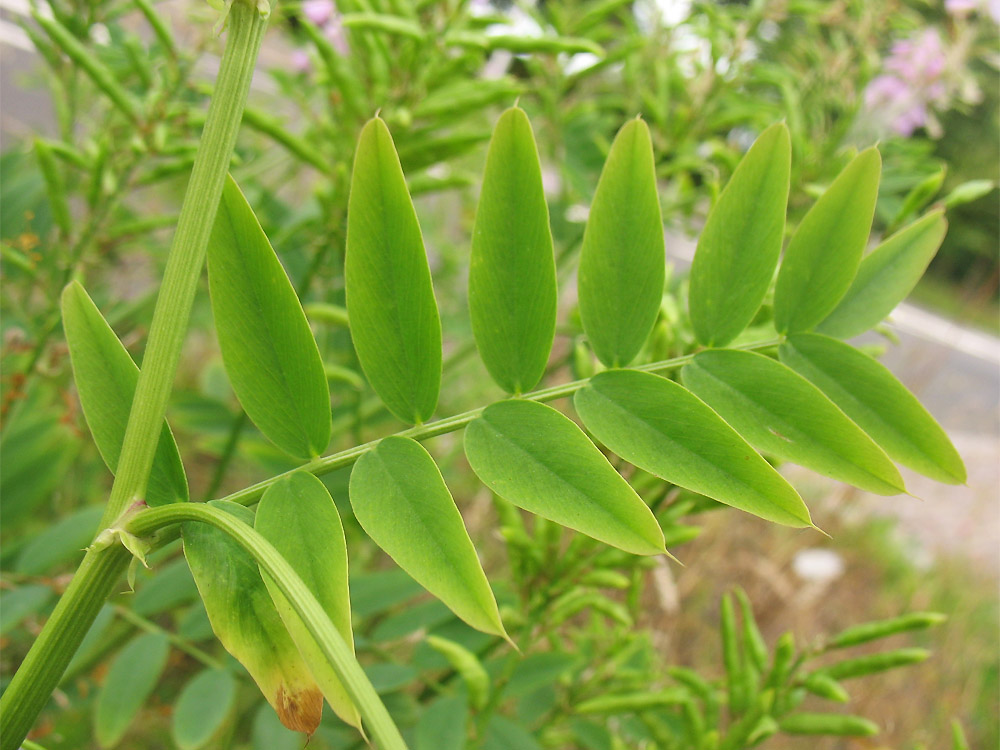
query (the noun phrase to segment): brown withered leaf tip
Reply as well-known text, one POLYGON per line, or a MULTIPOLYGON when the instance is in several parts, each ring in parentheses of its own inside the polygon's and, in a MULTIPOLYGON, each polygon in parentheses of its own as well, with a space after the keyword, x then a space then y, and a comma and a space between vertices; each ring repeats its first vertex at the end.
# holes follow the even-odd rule
POLYGON ((323 697, 321 691, 315 688, 310 688, 293 693, 286 691, 285 684, 280 684, 276 698, 278 716, 283 725, 292 731, 303 732, 312 735, 317 728, 321 720, 323 705, 323 697))

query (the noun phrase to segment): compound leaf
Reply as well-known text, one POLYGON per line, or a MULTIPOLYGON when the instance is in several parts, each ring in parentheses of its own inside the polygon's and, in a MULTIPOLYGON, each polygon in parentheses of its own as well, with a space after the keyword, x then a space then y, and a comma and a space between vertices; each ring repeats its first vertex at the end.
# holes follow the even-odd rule
POLYGON ((662 298, 665 273, 664 236, 651 139, 647 125, 641 119, 633 119, 621 128, 613 143, 602 172, 591 207, 583 240, 579 270, 579 307, 584 328, 597 357, 609 367, 625 366, 638 354, 655 322, 662 298))
MULTIPOLYGON (((340 516, 329 492, 320 480, 307 472, 294 472, 269 487, 260 500, 254 522, 255 529, 270 542, 292 567, 323 608, 350 648, 354 647, 348 579, 348 560, 345 536, 340 516)), ((263 576, 263 580, 290 635, 331 707, 347 723, 360 727, 360 716, 342 684, 291 605, 268 576, 263 576)))
POLYGON ((796 527, 811 526, 810 513, 797 493, 743 438, 697 397, 676 383, 653 374, 636 371, 621 370, 600 373, 575 395, 574 404, 585 426, 603 444, 629 462, 665 480, 771 521, 796 527))
POLYGON ((550 407, 533 401, 510 400, 492 404, 466 428, 465 451, 473 471, 494 492, 516 506, 626 551, 644 555, 662 554, 665 550, 662 531, 648 507, 573 421, 550 407))
POLYGON ((470 625, 485 632, 506 637, 493 594, 457 507, 433 459, 419 444, 408 438, 393 436, 384 439, 357 461, 350 478, 350 499, 358 521, 372 539, 410 575, 470 625))
POLYGON ((689 305, 692 325, 700 342, 709 346, 725 346, 747 327, 758 310, 772 280, 782 246, 790 178, 791 148, 788 128, 782 122, 765 129, 742 159, 709 215, 700 237, 690 273, 689 305))
POLYGON ((441 328, 432 281, 418 221, 390 132, 382 120, 374 117, 362 129, 355 158, 349 202, 345 266, 346 300, 352 337, 362 369, 376 393, 397 417, 411 423, 422 423, 433 414, 438 399, 441 373, 441 328))
MULTIPOLYGON (((116 471, 140 370, 82 286, 74 280, 64 289, 61 300, 63 324, 81 407, 102 458, 112 473, 116 471)), ((187 480, 177 447, 168 425, 164 420, 146 490, 146 503, 154 506, 189 499, 187 480)))
POLYGON ((873 218, 881 169, 881 159, 878 151, 873 147, 862 152, 849 163, 801 221, 786 250, 776 284, 774 307, 776 328, 781 333, 791 333, 809 330, 826 317, 844 295, 855 276, 864 251, 873 218))
POLYGON ((781 363, 755 352, 731 350, 716 350, 699 353, 682 371, 682 382, 759 450, 802 465, 822 474, 878 494, 889 495, 905 492, 903 480, 886 454, 873 441, 815 386, 781 363))
POLYGON ((945 432, 913 394, 882 364, 847 344, 825 336, 814 334, 799 334, 789 338, 779 349, 779 358, 786 364, 820 389, 896 461, 938 481, 960 485, 966 481, 966 471, 961 458, 945 432))
POLYGON ((533 388, 542 377, 553 342, 557 307, 557 290, 552 240, 538 154, 530 124, 524 110, 514 107, 503 113, 496 126, 490 144, 473 234, 469 273, 469 305, 473 332, 482 360, 493 379, 508 392, 518 394, 533 388))
POLYGON ((320 354, 296 294, 252 210, 232 177, 226 181, 208 248, 209 285, 214 318, 224 364, 237 397, 249 417, 268 438, 287 453, 300 458, 316 457, 327 447, 331 430, 330 397, 320 354))

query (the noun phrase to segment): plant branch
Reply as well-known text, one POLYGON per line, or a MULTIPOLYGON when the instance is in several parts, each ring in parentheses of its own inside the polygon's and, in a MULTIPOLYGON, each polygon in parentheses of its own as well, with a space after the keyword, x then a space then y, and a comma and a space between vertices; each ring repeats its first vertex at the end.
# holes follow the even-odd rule
POLYGON ((238 2, 233 4, 228 16, 229 36, 221 64, 215 96, 212 100, 178 221, 155 310, 109 503, 102 521, 102 527, 110 526, 131 504, 143 497, 184 340, 191 309, 204 262, 208 242, 228 169, 267 19, 250 3, 238 2))

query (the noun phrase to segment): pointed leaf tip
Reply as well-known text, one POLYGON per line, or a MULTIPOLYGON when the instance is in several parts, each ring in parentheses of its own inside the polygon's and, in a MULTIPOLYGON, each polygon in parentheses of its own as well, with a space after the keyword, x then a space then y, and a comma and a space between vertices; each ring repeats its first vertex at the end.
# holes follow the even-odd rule
POLYGON ((690 275, 689 304, 692 324, 700 342, 709 346, 725 346, 749 325, 761 304, 773 277, 782 246, 790 178, 791 148, 789 131, 782 122, 768 127, 746 153, 709 215, 699 240, 690 275))
POLYGON ((381 440, 375 448, 362 455, 352 471, 350 482, 350 499, 358 521, 372 539, 404 570, 472 627, 507 639, 495 599, 458 509, 433 459, 420 444, 408 438, 393 436, 381 440))
POLYGON ((481 357, 493 380, 510 393, 518 394, 528 391, 538 383, 544 373, 554 338, 557 307, 557 289, 553 246, 538 154, 530 123, 523 109, 510 108, 500 116, 491 139, 475 221, 469 269, 469 307, 473 333, 481 357))
POLYGON ((609 367, 625 366, 638 354, 655 322, 662 299, 665 273, 664 233, 657 189, 653 151, 648 126, 637 118, 626 123, 617 134, 603 169, 591 207, 584 235, 579 268, 579 306, 584 329, 598 358, 609 367))
POLYGON ((299 459, 315 457, 326 449, 331 433, 330 396, 320 354, 297 295, 252 210, 235 181, 230 177, 226 182, 208 248, 209 283, 213 313, 224 364, 237 398, 254 424, 278 447, 299 459))
POLYGON ((355 157, 348 208, 345 268, 345 293, 352 338, 362 368, 370 384, 392 413, 408 423, 419 423, 431 418, 438 402, 441 373, 441 325, 419 224, 390 132, 382 119, 371 119, 361 132, 355 157))
POLYGON ((649 508, 573 421, 545 404, 523 400, 509 400, 493 404, 466 428, 465 449, 471 468, 487 487, 514 505, 626 551, 642 555, 666 554, 663 533, 649 508))

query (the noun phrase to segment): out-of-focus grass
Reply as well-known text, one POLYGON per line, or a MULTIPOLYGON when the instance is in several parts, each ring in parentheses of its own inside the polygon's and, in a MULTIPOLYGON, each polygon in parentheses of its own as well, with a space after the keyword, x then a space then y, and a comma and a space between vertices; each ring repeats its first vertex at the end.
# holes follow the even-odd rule
POLYGON ((919 750, 950 747, 950 720, 961 720, 973 748, 991 748, 1000 744, 1000 670, 997 638, 1000 622, 996 580, 960 558, 930 560, 899 535, 893 520, 875 519, 849 523, 822 511, 816 522, 834 538, 827 539, 811 531, 796 532, 734 512, 710 513, 701 539, 676 551, 687 567, 673 570, 680 607, 674 614, 664 610, 663 600, 650 591, 647 626, 655 628, 657 642, 666 661, 721 672, 721 657, 718 639, 718 603, 723 592, 735 584, 746 589, 769 645, 785 630, 793 631, 799 644, 805 644, 859 622, 891 617, 905 612, 931 610, 947 613, 949 620, 935 629, 878 642, 870 651, 914 645, 931 649, 934 655, 922 665, 844 682, 852 700, 842 709, 831 703, 811 699, 802 707, 807 710, 843 710, 872 719, 882 727, 882 734, 871 740, 776 737, 765 745, 776 750, 845 750, 852 748, 919 750), (795 555, 808 547, 834 550, 843 560, 843 574, 826 582, 801 580, 793 570, 795 555))

